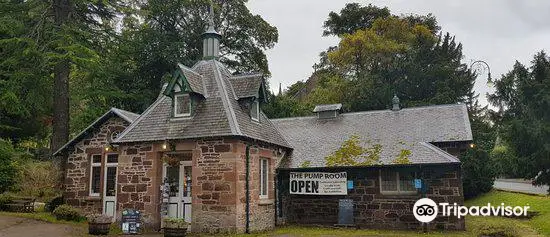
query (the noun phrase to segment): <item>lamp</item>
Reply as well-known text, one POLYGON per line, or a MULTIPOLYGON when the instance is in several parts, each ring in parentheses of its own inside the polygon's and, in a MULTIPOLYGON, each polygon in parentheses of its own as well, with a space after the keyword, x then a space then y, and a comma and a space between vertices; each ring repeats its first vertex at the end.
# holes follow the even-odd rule
POLYGON ((490 67, 487 62, 480 60, 478 60, 471 63, 470 68, 472 68, 476 73, 483 73, 486 69, 487 71, 487 76, 488 74, 487 81, 487 86, 489 87, 493 87, 494 83, 492 80, 491 74, 490 67))

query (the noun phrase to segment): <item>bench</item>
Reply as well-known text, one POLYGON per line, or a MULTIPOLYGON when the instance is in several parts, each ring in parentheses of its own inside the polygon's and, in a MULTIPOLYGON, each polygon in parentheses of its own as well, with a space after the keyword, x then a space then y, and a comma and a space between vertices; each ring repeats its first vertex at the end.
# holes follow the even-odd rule
POLYGON ((27 197, 22 197, 14 199, 11 203, 6 204, 7 210, 13 212, 34 212, 34 208, 35 198, 27 197))

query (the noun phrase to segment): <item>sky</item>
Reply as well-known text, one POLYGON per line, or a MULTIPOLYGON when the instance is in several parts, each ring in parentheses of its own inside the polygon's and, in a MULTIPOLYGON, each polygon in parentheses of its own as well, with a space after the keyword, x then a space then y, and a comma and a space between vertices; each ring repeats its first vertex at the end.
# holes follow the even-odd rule
MULTIPOLYGON (((281 82, 283 89, 298 81, 306 81, 313 71, 312 65, 318 61, 320 52, 331 46, 337 45, 339 41, 337 37, 322 37, 322 26, 331 11, 339 12, 348 2, 357 2, 363 5, 373 4, 380 7, 387 6, 394 15, 414 13, 424 15, 431 13, 436 17, 443 31, 456 36, 456 40, 463 44, 464 63, 470 65, 473 61, 482 60, 488 63, 493 79, 498 79, 511 69, 516 60, 526 65, 530 63, 534 54, 540 50, 550 51, 550 1, 542 0, 517 1, 513 0, 417 0, 365 1, 325 0, 250 0, 247 5, 252 13, 261 15, 267 22, 277 27, 279 34, 278 43, 266 52, 271 73, 270 86, 272 91, 277 92, 281 82)), ((487 104, 485 94, 494 91, 487 84, 487 70, 478 75, 475 87, 476 92, 480 93, 480 103, 487 104)))

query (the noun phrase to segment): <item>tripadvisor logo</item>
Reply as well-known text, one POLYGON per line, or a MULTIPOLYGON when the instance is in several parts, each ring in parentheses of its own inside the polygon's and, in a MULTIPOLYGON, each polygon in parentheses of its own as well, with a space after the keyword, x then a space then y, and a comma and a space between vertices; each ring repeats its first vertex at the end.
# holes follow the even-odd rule
POLYGON ((459 219, 467 215, 472 216, 526 216, 530 206, 506 206, 503 202, 501 205, 495 206, 490 203, 483 206, 472 206, 468 207, 459 205, 456 203, 452 204, 446 203, 441 203, 437 204, 432 200, 428 198, 421 198, 413 205, 413 214, 417 220, 424 223, 428 223, 434 220, 438 215, 445 216, 455 216, 459 219))

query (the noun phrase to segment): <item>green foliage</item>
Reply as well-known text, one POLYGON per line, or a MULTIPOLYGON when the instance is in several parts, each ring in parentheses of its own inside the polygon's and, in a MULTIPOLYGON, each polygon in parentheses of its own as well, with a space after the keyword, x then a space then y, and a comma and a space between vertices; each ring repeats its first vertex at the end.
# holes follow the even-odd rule
POLYGON ((190 223, 186 222, 185 219, 181 218, 167 218, 163 219, 165 229, 166 228, 186 228, 188 227, 190 223))
POLYGON ((302 168, 307 168, 311 166, 311 161, 307 160, 307 161, 302 162, 299 167, 302 168))
POLYGON ((494 165, 494 169, 497 175, 510 178, 514 178, 521 177, 524 168, 521 164, 517 163, 518 161, 516 156, 507 146, 503 145, 499 145, 494 147, 490 154, 492 164, 494 165))
POLYGON ((80 221, 84 218, 83 217, 80 210, 69 205, 65 204, 58 206, 52 213, 56 218, 57 220, 76 221, 80 221))
POLYGON ((394 164, 409 164, 411 163, 409 159, 410 155, 412 155, 412 153, 410 150, 406 149, 401 149, 398 156, 391 162, 394 164))
POLYGON ((493 185, 494 180, 496 175, 494 169, 493 165, 491 165, 491 160, 487 151, 475 147, 466 151, 461 157, 462 167, 462 175, 464 195, 465 198, 471 198, 487 192, 491 190, 493 185))
POLYGON ((535 183, 540 184, 550 184, 550 139, 550 96, 550 60, 545 52, 538 52, 534 57, 529 68, 517 62, 512 70, 495 82, 495 93, 489 96, 489 101, 499 110, 492 114, 498 128, 499 136, 517 159, 514 163, 522 165, 521 176, 528 179, 536 178, 535 183))
POLYGON ((8 193, 2 193, 4 194, 0 194, 0 210, 5 211, 7 210, 7 208, 6 204, 12 203, 14 199, 14 196, 8 193))
POLYGON ((57 207, 64 204, 65 203, 63 198, 62 196, 58 196, 53 198, 46 202, 45 207, 45 211, 49 212, 53 212, 57 207))
POLYGON ((378 164, 380 163, 380 154, 382 150, 382 146, 379 144, 374 144, 373 146, 365 148, 361 146, 361 142, 360 137, 356 135, 352 135, 350 138, 343 142, 340 148, 325 158, 326 163, 325 165, 329 167, 336 166, 366 166, 378 164))
POLYGON ((520 236, 514 226, 511 226, 506 223, 493 223, 490 225, 486 225, 480 228, 477 232, 478 236, 495 237, 513 237, 520 236))
POLYGON ((0 194, 14 187, 14 184, 16 184, 17 178, 17 174, 18 166, 16 160, 15 161, 16 152, 11 142, 6 140, 0 139, 0 194))
POLYGON ((314 65, 315 71, 306 83, 300 82, 288 88, 289 95, 297 95, 298 103, 311 109, 316 104, 342 103, 345 112, 387 109, 391 106, 391 99, 395 94, 400 98, 402 107, 439 104, 454 104, 460 102, 466 102, 473 88, 475 76, 462 61, 462 46, 448 33, 443 35, 433 15, 406 15, 392 16, 387 8, 379 8, 373 5, 361 6, 357 3, 347 4, 339 13, 331 12, 324 26, 324 35, 340 36, 340 44, 336 47, 331 47, 320 53, 320 62, 314 65))
POLYGON ((57 183, 61 175, 57 166, 56 166, 50 161, 39 162, 30 160, 23 163, 20 168, 17 185, 19 190, 17 194, 24 196, 30 196, 40 198, 50 198, 59 194, 59 191, 57 183))

